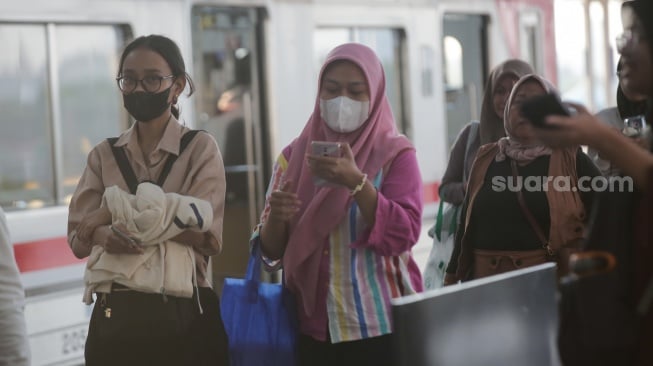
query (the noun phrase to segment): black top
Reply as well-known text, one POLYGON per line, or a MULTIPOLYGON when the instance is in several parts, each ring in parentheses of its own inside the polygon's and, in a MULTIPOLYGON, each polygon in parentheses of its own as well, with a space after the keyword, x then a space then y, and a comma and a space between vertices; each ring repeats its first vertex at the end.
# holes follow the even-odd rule
MULTIPOLYGON (((525 166, 518 166, 518 178, 516 182, 512 179, 512 174, 509 158, 501 162, 492 161, 488 168, 484 181, 475 199, 467 235, 473 248, 489 250, 533 250, 542 248, 540 241, 520 207, 517 198, 516 189, 521 187, 526 204, 548 239, 550 223, 549 208, 545 190, 541 189, 546 181, 550 156, 540 156, 525 166)), ((578 177, 588 176, 593 177, 602 175, 587 155, 579 149, 576 159, 578 177)), ((457 267, 457 259, 459 255, 464 223, 460 222, 456 235, 454 251, 447 272, 453 273, 457 267)), ((579 192, 588 216, 595 193, 590 190, 589 192, 579 192)), ((462 208, 461 221, 465 218, 469 196, 467 196, 462 208)), ((548 189, 554 188, 554 182, 548 181, 548 189)), ((583 187, 590 187, 589 182, 584 182, 583 187)), ((565 184, 560 180, 559 185, 565 184)))

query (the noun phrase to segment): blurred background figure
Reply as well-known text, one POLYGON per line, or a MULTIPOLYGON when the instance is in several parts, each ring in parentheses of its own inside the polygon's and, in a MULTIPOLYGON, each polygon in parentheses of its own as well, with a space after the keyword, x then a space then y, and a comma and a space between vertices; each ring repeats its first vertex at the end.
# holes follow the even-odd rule
MULTIPOLYGON (((617 75, 619 82, 617 87, 616 98, 617 106, 604 109, 597 113, 597 117, 604 122, 620 131, 624 131, 624 120, 631 117, 642 116, 646 113, 647 107, 647 96, 633 91, 625 85, 621 76, 622 72, 622 60, 620 59, 617 66, 617 75)), ((609 161, 602 159, 594 148, 589 148, 588 154, 600 170, 602 174, 607 176, 620 174, 619 170, 609 161)), ((633 136, 645 149, 648 145, 647 138, 640 136, 633 136)))
POLYGON ((9 234, 4 211, 0 207, 0 366, 30 366, 30 354, 23 311, 24 303, 24 292, 15 261, 12 245, 9 234))
POLYGON ((467 179, 478 148, 482 145, 496 141, 505 136, 505 132, 503 116, 505 105, 513 86, 521 76, 534 73, 533 68, 526 62, 516 59, 512 59, 504 62, 495 67, 490 73, 482 102, 482 107, 479 122, 474 121, 466 125, 458 136, 451 150, 448 164, 439 189, 439 195, 445 201, 455 205, 460 205, 463 201, 467 179))
MULTIPOLYGON (((616 270, 610 274, 592 277, 577 283, 562 293, 560 343, 561 357, 565 365, 653 365, 653 308, 651 301, 653 295, 653 154, 590 114, 584 106, 575 105, 578 113, 571 117, 550 116, 546 122, 553 127, 536 131, 537 137, 551 146, 567 146, 581 144, 594 148, 602 157, 610 161, 635 183, 635 189, 605 192, 598 197, 598 205, 585 248, 589 250, 606 250, 617 258, 616 270)), ((624 86, 636 93, 646 95, 650 107, 653 96, 653 2, 646 0, 626 1, 622 6, 623 34, 617 38, 618 49, 622 57, 621 79, 624 86)), ((648 121, 653 117, 649 108, 646 113, 648 121)))

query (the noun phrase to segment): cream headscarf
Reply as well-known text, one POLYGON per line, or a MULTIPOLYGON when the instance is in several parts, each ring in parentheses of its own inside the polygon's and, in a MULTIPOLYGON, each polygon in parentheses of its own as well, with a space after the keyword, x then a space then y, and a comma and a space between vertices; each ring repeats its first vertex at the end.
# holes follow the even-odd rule
POLYGON ((553 85, 541 77, 535 74, 532 74, 521 77, 514 86, 506 104, 504 112, 504 125, 507 136, 502 138, 498 141, 499 151, 496 157, 496 161, 501 161, 505 160, 506 156, 514 160, 520 165, 524 165, 529 163, 540 156, 551 155, 552 150, 547 146, 539 143, 527 145, 522 144, 513 134, 513 126, 509 118, 511 106, 515 98, 520 87, 527 82, 535 82, 541 85, 547 93, 551 93, 558 94, 553 85))

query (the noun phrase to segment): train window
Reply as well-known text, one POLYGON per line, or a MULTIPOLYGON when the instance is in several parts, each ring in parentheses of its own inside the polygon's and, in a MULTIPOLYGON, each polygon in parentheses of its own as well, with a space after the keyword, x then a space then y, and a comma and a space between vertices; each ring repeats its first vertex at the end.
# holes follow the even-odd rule
POLYGON ((28 201, 51 205, 54 201, 53 168, 51 157, 51 136, 49 126, 50 113, 48 89, 48 79, 46 37, 46 27, 37 25, 0 24, 0 41, 4 49, 3 56, 0 60, 0 106, 3 130, 0 134, 0 204, 8 208, 25 206, 28 201))
POLYGON ((0 23, 0 41, 4 46, 4 55, 0 60, 0 107, 5 128, 0 135, 0 205, 7 210, 35 208, 67 203, 67 198, 71 195, 84 168, 87 155, 91 147, 107 136, 116 134, 126 125, 114 80, 117 67, 118 48, 122 46, 122 33, 119 27, 107 25, 94 26, 0 23))
POLYGON ((521 54, 525 61, 532 65, 537 72, 541 74, 545 71, 543 70, 542 41, 543 37, 541 27, 541 18, 538 12, 534 10, 527 10, 520 13, 520 31, 521 29, 520 40, 521 54))
POLYGON ((66 25, 55 27, 55 40, 57 47, 55 63, 59 80, 57 89, 59 96, 61 127, 61 151, 62 155, 61 168, 61 187, 64 204, 72 195, 85 165, 87 156, 93 146, 108 136, 117 136, 126 124, 126 116, 122 108, 122 98, 116 86, 115 79, 124 38, 122 29, 118 27, 89 25, 66 25))
POLYGON ((443 41, 444 45, 444 78, 446 86, 446 90, 452 90, 461 89, 464 87, 463 76, 463 52, 461 44, 459 40, 451 36, 446 36, 443 41))
MULTIPOLYGON (((585 0, 568 0, 570 1, 560 2, 554 9, 556 22, 565 25, 564 31, 558 31, 555 36, 556 54, 558 65, 558 73, 559 89, 564 99, 584 101, 590 102, 590 81, 587 75, 587 54, 589 50, 586 43, 587 35, 585 26, 586 18, 584 6, 585 0), (573 33, 573 37, 568 36, 573 33)), ((594 105, 589 107, 593 109, 594 105)))
POLYGON ((403 49, 405 45, 405 36, 402 30, 390 28, 330 27, 316 28, 314 34, 316 74, 324 61, 328 52, 339 44, 350 42, 356 42, 364 44, 372 48, 380 58, 386 75, 386 92, 398 125, 398 129, 409 136, 409 131, 410 126, 405 105, 405 97, 403 81, 404 68, 403 49))

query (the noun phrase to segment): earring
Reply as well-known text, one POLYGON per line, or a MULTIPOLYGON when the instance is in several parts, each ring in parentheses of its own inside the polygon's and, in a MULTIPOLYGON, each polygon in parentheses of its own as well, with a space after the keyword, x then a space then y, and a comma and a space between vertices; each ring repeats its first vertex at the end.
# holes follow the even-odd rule
POLYGON ((178 103, 178 95, 176 95, 173 97, 172 104, 175 105, 178 103))

